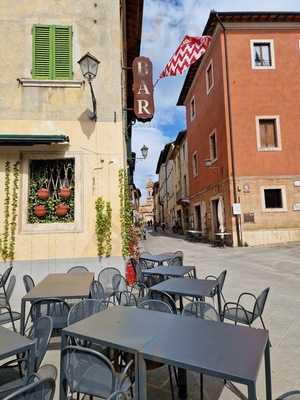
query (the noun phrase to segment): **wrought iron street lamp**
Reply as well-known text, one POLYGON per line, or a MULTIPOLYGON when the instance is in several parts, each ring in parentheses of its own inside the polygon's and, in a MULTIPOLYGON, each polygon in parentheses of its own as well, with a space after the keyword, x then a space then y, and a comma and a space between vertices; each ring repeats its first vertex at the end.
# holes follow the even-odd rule
POLYGON ((95 57, 88 52, 78 61, 81 71, 84 77, 88 82, 90 87, 92 99, 93 108, 93 112, 90 113, 89 116, 90 119, 96 121, 97 119, 97 104, 94 92, 92 85, 92 80, 97 76, 98 68, 100 61, 95 57))

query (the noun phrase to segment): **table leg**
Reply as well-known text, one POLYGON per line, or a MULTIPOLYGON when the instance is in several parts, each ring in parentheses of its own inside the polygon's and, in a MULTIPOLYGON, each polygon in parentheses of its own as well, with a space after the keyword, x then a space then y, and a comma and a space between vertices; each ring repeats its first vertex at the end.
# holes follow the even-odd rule
POLYGON ((185 369, 179 368, 178 369, 178 395, 181 400, 187 399, 188 395, 187 386, 187 372, 185 369))
POLYGON ((268 400, 272 400, 272 392, 271 375, 271 371, 270 352, 270 342, 269 339, 265 349, 265 369, 266 389, 266 399, 268 400))
POLYGON ((196 269, 194 266, 193 270, 193 274, 195 279, 196 279, 196 269))
POLYGON ((180 311, 182 314, 183 308, 183 300, 181 295, 179 300, 180 302, 180 311))
POLYGON ((139 400, 147 400, 147 377, 146 364, 142 354, 138 353, 136 353, 135 360, 135 376, 138 377, 135 384, 135 398, 139 400))
POLYGON ((61 338, 61 342, 60 369, 60 383, 59 400, 66 400, 67 398, 67 388, 65 380, 65 376, 63 368, 63 363, 62 352, 65 347, 66 347, 67 343, 67 335, 65 335, 62 331, 61 338))
POLYGON ((25 333, 25 322, 26 314, 25 316, 26 310, 26 302, 23 298, 21 301, 21 309, 20 326, 20 331, 21 335, 24 335, 25 333))
POLYGON ((249 383, 248 386, 248 400, 257 400, 256 393, 256 388, 255 383, 249 383))

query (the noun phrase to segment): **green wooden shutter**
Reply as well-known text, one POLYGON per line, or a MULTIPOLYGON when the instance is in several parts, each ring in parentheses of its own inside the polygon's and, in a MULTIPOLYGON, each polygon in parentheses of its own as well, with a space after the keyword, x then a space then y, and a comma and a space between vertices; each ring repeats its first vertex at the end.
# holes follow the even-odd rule
POLYGON ((53 35, 52 33, 53 41, 53 55, 54 53, 53 62, 53 79, 73 79, 72 62, 72 26, 53 26, 53 35))
POLYGON ((33 47, 32 45, 33 54, 32 77, 35 79, 51 79, 51 66, 52 62, 51 57, 51 26, 34 25, 32 35, 33 33, 33 47))

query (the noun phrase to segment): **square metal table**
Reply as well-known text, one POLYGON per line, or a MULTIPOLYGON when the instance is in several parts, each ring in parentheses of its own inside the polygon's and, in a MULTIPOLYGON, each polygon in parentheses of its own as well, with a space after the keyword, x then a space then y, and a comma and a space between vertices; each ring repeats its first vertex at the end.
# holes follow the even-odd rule
MULTIPOLYGON (((160 324, 157 324, 157 316, 158 312, 148 312, 148 310, 140 309, 133 307, 129 307, 115 306, 78 322, 63 329, 62 333, 61 350, 65 347, 67 343, 68 337, 71 337, 89 341, 106 347, 106 346, 133 354, 135 358, 135 375, 138 376, 138 356, 142 351, 145 344, 153 339, 159 332, 163 335, 169 334, 163 320, 160 324)), ((66 400, 66 395, 64 385, 64 376, 61 362, 60 389, 60 400, 66 400)), ((139 400, 139 395, 138 380, 136 380, 135 391, 135 398, 139 400)))
POLYGON ((183 277, 188 274, 193 273, 194 278, 196 278, 196 271, 195 266, 159 266, 151 268, 141 270, 144 275, 160 275, 166 277, 183 277))
POLYGON ((188 369, 208 375, 247 385, 249 400, 256 400, 256 382, 263 356, 265 360, 266 400, 272 400, 271 380, 270 349, 268 334, 265 330, 257 329, 219 322, 209 321, 198 318, 185 317, 178 315, 157 313, 156 327, 163 323, 167 332, 158 331, 155 337, 144 345, 142 354, 139 354, 139 372, 138 385, 140 390, 138 400, 147 400, 146 385, 146 376, 145 359, 165 363, 183 369, 188 369))
POLYGON ((159 265, 163 265, 163 262, 167 262, 177 256, 174 254, 168 253, 170 254, 166 254, 150 255, 151 254, 142 256, 139 258, 141 259, 155 263, 156 263, 159 265))
POLYGON ((4 359, 10 357, 19 353, 25 353, 28 360, 28 367, 26 370, 27 376, 34 372, 35 343, 31 340, 25 337, 6 328, 0 326, 0 359, 4 359))
POLYGON ((33 288, 33 289, 22 298, 21 305, 21 313, 20 330, 21 334, 24 334, 24 330, 26 310, 26 302, 32 302, 39 299, 55 298, 64 299, 75 299, 88 298, 89 296, 90 285, 94 278, 94 273, 86 272, 81 273, 58 273, 50 274, 33 288))
MULTIPOLYGON (((199 279, 177 278, 172 278, 154 285, 150 289, 162 291, 166 292, 172 295, 176 295, 180 296, 180 310, 182 311, 183 307, 182 298, 183 296, 194 297, 198 298, 211 297, 211 294, 215 289, 217 285, 217 280, 209 279, 199 279)), ((218 309, 221 314, 221 296, 217 287, 218 309)))

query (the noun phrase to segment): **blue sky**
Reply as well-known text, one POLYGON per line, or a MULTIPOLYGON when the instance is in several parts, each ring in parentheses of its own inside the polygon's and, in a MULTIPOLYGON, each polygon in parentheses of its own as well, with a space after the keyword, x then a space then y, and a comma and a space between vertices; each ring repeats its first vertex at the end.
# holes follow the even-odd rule
MULTIPOLYGON (((202 32, 209 15, 210 10, 214 9, 218 11, 300 11, 300 0, 144 0, 144 12, 142 42, 141 55, 149 57, 153 61, 154 81, 158 78, 159 74, 177 48, 185 34, 199 36, 202 32)), ((146 180, 150 177, 156 181, 155 170, 159 154, 164 145, 174 139, 179 131, 185 128, 185 108, 176 106, 177 100, 186 75, 182 76, 165 78, 160 80, 155 89, 155 118, 149 123, 136 123, 133 132, 133 151, 140 155, 140 149, 145 143, 149 148, 149 154, 147 160, 136 162, 135 183, 143 192, 146 180)))

